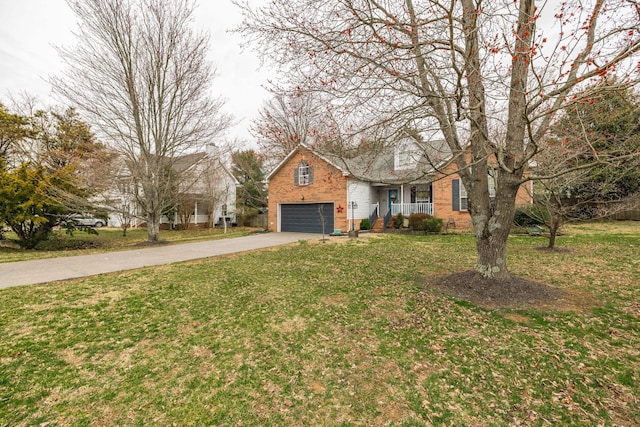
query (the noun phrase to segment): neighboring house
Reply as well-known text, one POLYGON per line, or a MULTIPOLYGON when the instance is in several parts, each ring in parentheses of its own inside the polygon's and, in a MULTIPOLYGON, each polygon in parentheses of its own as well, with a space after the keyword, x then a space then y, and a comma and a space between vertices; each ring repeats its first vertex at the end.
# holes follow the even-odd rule
MULTIPOLYGON (((401 212, 406 216, 417 212, 426 213, 442 219, 450 227, 471 229, 471 219, 467 209, 467 199, 466 192, 451 160, 451 154, 443 142, 433 143, 428 154, 433 164, 427 163, 425 155, 419 155, 411 142, 405 141, 400 143, 392 150, 369 159, 362 157, 343 159, 319 153, 304 145, 299 145, 267 176, 269 200, 268 228, 273 231, 290 231, 320 233, 324 231, 328 233, 338 230, 345 231, 359 228, 362 219, 369 218, 372 226, 376 223, 378 229, 393 216, 401 212)), ((517 205, 531 204, 530 194, 523 185, 518 194, 517 205)))
MULTIPOLYGON (((218 225, 224 225, 224 220, 229 225, 236 223, 235 213, 237 181, 217 157, 204 152, 199 152, 178 157, 172 162, 172 168, 179 178, 175 187, 175 192, 172 196, 174 205, 167 214, 162 216, 161 223, 162 228, 170 228, 188 223, 190 227, 210 227, 218 225)), ((142 226, 146 223, 141 209, 137 206, 135 194, 137 188, 128 167, 125 161, 120 168, 114 180, 114 185, 109 194, 107 204, 111 207, 112 211, 109 216, 109 226, 120 227, 124 222, 131 221, 131 227, 142 226)))

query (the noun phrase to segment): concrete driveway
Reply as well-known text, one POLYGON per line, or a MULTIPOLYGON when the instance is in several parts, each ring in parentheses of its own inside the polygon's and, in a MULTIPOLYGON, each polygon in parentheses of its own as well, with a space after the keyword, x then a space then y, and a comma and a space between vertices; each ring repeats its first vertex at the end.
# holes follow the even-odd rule
POLYGON ((190 260, 198 259, 283 245, 303 240, 321 239, 321 235, 300 233, 265 233, 242 237, 173 245, 168 245, 124 251, 19 262, 5 263, 0 263, 0 289, 15 286, 43 283, 89 276, 190 260))

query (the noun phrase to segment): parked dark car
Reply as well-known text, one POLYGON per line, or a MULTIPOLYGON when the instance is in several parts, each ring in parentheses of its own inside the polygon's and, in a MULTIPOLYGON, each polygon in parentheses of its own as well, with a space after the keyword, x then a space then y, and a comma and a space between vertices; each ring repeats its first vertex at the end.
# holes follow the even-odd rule
POLYGON ((85 226, 98 228, 108 225, 105 219, 95 217, 91 215, 74 213, 67 216, 61 221, 63 226, 69 225, 78 226, 85 226))

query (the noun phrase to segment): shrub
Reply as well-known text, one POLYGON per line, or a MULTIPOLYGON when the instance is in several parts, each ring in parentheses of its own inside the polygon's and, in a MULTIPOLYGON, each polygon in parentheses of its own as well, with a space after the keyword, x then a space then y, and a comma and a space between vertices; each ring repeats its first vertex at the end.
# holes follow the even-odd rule
POLYGON ((424 231, 424 221, 432 217, 431 215, 424 213, 412 213, 409 217, 409 228, 414 231, 424 231))
POLYGON ((33 249, 41 242, 49 239, 57 222, 58 216, 64 213, 65 209, 50 189, 54 187, 57 192, 66 192, 63 194, 77 195, 80 191, 71 186, 72 179, 68 169, 51 172, 41 166, 35 166, 25 163, 11 172, 1 168, 0 173, 0 223, 6 224, 18 237, 20 245, 24 248, 33 249))
POLYGON ((402 213, 401 212, 397 214, 392 221, 394 229, 401 229, 403 225, 404 218, 402 213))
POLYGON ((370 221, 368 218, 365 218, 361 220, 360 225, 360 230, 368 230, 371 228, 370 221))
POLYGON ((438 233, 442 231, 443 229, 443 219, 441 218, 432 217, 425 219, 423 222, 423 228, 425 232, 432 233, 438 233))
POLYGON ((528 227, 539 226, 544 225, 544 219, 541 215, 539 209, 536 209, 535 206, 529 206, 525 207, 521 207, 516 209, 513 222, 515 226, 522 227, 528 227))
POLYGON ((249 207, 244 207, 237 212, 237 223, 242 226, 251 226, 251 221, 257 218, 259 212, 257 209, 249 207))

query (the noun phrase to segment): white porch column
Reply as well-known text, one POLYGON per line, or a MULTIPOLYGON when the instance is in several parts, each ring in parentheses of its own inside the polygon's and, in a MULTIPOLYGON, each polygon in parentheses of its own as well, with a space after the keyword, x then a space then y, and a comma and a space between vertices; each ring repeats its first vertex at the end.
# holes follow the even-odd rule
POLYGON ((196 199, 195 202, 195 213, 194 211, 195 222, 196 226, 198 223, 198 214, 197 216, 198 209, 198 203, 196 199))

